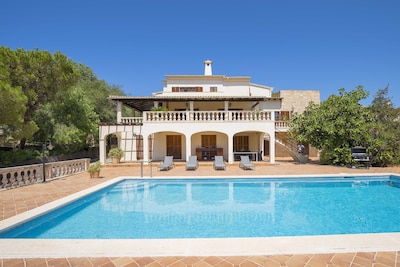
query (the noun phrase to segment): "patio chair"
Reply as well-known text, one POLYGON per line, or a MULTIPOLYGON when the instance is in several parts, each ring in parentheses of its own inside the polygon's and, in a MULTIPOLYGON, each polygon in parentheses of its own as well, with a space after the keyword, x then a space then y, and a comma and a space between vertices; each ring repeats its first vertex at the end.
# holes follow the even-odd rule
POLYGON ((198 163, 197 156, 189 156, 188 161, 186 164, 186 170, 196 170, 198 167, 198 163))
POLYGON ((255 165, 250 161, 249 156, 241 156, 241 160, 239 166, 240 167, 244 169, 245 170, 253 170, 255 169, 255 165))
POLYGON ((161 170, 168 170, 174 167, 173 158, 173 156, 165 156, 163 163, 161 163, 158 167, 159 172, 161 170))
POLYGON ((219 170, 223 169, 221 170, 226 170, 226 165, 224 161, 223 156, 215 156, 214 159, 214 169, 216 170, 220 169, 219 170))

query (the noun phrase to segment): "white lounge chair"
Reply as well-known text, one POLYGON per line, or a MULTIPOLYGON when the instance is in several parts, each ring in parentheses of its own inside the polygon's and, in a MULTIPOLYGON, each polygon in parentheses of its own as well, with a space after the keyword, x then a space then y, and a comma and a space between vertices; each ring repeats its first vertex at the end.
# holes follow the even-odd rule
POLYGON ((196 170, 198 167, 198 163, 197 156, 189 156, 188 161, 186 164, 186 170, 196 170))
POLYGON ((173 156, 165 156, 163 163, 162 163, 158 166, 158 170, 168 170, 174 167, 173 158, 173 156))
POLYGON ((244 169, 245 170, 253 170, 255 169, 255 165, 250 161, 249 156, 240 156, 241 160, 239 166, 240 167, 244 169))
POLYGON ((217 170, 222 170, 220 169, 226 170, 226 165, 224 161, 223 156, 215 156, 214 159, 214 169, 217 170))

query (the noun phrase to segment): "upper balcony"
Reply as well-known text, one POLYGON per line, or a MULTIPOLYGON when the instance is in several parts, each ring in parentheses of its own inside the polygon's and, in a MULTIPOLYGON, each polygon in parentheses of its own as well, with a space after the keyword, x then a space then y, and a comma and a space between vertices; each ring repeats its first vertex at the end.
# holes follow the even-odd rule
POLYGON ((287 121, 274 121, 274 111, 245 111, 247 110, 229 111, 218 110, 216 111, 144 111, 142 117, 122 117, 118 123, 125 125, 144 125, 147 123, 175 123, 173 122, 188 123, 205 122, 216 123, 249 122, 259 123, 266 122, 275 122, 275 127, 277 131, 287 131, 288 129, 287 121))

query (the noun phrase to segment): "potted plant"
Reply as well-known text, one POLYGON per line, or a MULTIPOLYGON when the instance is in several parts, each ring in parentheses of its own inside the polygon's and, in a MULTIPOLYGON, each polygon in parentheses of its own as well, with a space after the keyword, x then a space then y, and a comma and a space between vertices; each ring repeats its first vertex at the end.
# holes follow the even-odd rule
POLYGON ((100 172, 101 166, 100 161, 97 161, 91 164, 90 165, 87 171, 89 172, 91 178, 99 178, 100 176, 100 172))
POLYGON ((115 163, 119 163, 121 158, 123 157, 124 153, 125 152, 121 149, 117 147, 110 149, 109 153, 108 154, 109 157, 112 158, 112 162, 115 163))

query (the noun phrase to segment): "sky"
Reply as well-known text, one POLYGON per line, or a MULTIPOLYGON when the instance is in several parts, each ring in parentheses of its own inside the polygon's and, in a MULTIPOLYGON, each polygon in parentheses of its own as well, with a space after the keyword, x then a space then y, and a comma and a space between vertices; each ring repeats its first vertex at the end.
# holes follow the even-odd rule
POLYGON ((389 95, 395 106, 400 108, 400 1, 396 0, 229 0, 112 0, 71 0, 65 1, 43 0, 2 0, 0 22, 0 45, 12 48, 48 50, 53 53, 59 51, 72 60, 90 67, 99 78, 113 85, 117 85, 129 96, 150 96, 152 92, 161 91, 165 75, 204 75, 204 60, 213 60, 212 70, 214 75, 239 76, 250 76, 253 83, 274 87, 274 92, 281 90, 321 90, 321 102, 341 88, 351 91, 361 84, 371 95, 362 103, 369 105, 378 90, 389 86, 389 95))

